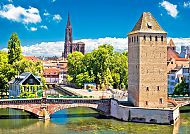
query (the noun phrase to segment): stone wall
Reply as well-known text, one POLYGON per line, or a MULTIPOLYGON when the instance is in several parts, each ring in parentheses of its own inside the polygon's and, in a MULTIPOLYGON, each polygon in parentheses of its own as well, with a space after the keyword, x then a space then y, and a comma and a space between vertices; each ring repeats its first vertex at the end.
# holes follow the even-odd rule
POLYGON ((114 100, 111 100, 111 116, 120 120, 135 122, 149 123, 162 124, 174 124, 177 120, 179 117, 179 108, 171 109, 163 109, 149 108, 133 107, 123 106, 118 104, 118 101, 114 100))

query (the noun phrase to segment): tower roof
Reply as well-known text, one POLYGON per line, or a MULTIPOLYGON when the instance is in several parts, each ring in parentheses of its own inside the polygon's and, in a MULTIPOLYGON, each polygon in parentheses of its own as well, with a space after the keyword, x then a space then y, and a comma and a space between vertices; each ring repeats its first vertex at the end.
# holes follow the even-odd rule
POLYGON ((130 34, 139 33, 166 33, 161 27, 156 20, 152 15, 150 12, 143 12, 142 16, 140 18, 133 29, 129 34, 130 36, 130 34))
POLYGON ((175 47, 175 45, 172 39, 171 38, 168 44, 168 46, 173 47, 175 47))
POLYGON ((68 12, 68 18, 67 23, 67 27, 71 26, 70 18, 70 14, 68 12))

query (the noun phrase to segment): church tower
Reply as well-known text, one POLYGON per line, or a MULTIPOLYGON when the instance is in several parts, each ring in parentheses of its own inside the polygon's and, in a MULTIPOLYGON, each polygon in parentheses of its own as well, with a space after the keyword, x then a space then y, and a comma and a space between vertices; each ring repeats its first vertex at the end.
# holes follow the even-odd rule
POLYGON ((141 107, 158 108, 162 108, 167 107, 167 88, 168 90, 167 83, 167 41, 166 36, 167 34, 161 27, 155 19, 150 12, 144 12, 138 21, 133 29, 128 35, 128 54, 129 62, 128 69, 129 67, 128 76, 128 93, 129 101, 133 103, 134 106, 141 107))
POLYGON ((71 53, 72 53, 72 28, 70 20, 70 16, 68 13, 68 19, 65 31, 65 37, 64 52, 64 58, 67 58, 68 54, 71 53))

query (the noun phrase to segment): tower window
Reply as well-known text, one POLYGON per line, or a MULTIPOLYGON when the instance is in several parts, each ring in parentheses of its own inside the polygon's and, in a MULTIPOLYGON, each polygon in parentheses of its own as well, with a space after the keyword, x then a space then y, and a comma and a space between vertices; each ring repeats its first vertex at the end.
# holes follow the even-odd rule
POLYGON ((136 37, 134 35, 134 42, 136 42, 136 37))
POLYGON ((161 41, 163 41, 163 36, 161 36, 161 41))
POLYGON ((160 105, 161 104, 163 103, 163 99, 161 97, 159 100, 160 105))
POLYGON ((133 36, 132 38, 132 43, 133 41, 133 36))
POLYGON ((146 91, 149 91, 149 87, 146 87, 146 91))
POLYGON ((148 101, 146 101, 145 104, 148 105, 148 101))
POLYGON ((150 34, 150 41, 152 41, 152 36, 150 34))
POLYGON ((146 42, 146 36, 144 34, 144 39, 146 42))
POLYGON ((159 40, 158 39, 157 35, 156 37, 155 35, 155 41, 159 40))
POLYGON ((131 39, 129 36, 129 44, 131 39))
POLYGON ((157 90, 160 91, 160 87, 158 86, 157 85, 157 90))

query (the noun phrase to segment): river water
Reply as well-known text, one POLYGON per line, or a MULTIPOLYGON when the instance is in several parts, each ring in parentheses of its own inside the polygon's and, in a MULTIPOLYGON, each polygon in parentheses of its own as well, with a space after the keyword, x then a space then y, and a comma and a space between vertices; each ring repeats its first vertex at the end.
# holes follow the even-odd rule
POLYGON ((64 110, 58 111, 57 113, 53 114, 51 120, 47 121, 40 120, 34 117, 30 114, 23 111, 11 109, 0 109, 0 134, 158 134, 178 134, 176 133, 185 134, 190 134, 190 113, 181 113, 181 118, 179 122, 175 126, 167 125, 161 125, 149 124, 137 123, 123 122, 113 119, 106 119, 101 116, 95 111, 89 108, 77 107, 79 108, 72 108, 64 110))

